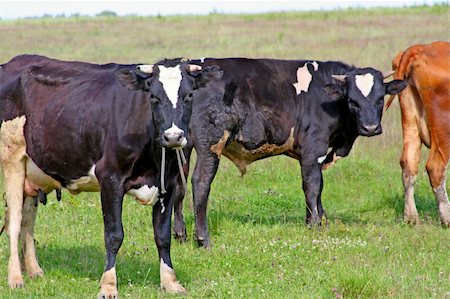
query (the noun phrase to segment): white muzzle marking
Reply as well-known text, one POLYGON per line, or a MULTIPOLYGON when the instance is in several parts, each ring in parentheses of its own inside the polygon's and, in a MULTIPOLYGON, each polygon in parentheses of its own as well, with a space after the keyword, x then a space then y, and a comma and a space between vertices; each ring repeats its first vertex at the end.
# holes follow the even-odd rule
MULTIPOLYGON (((173 123, 172 122, 172 126, 168 129, 165 130, 164 133, 166 135, 169 137, 170 137, 185 133, 184 132, 184 131, 177 126, 173 123)), ((181 144, 179 147, 179 148, 183 148, 187 143, 187 141, 186 137, 183 137, 181 144)))

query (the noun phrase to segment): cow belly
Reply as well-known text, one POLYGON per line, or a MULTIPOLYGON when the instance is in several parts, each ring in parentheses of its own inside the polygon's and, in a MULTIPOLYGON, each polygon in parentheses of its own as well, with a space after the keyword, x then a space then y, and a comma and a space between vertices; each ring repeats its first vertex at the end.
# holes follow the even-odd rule
POLYGON ((246 170, 246 166, 255 161, 266 157, 278 155, 283 154, 289 152, 293 150, 294 138, 293 136, 294 132, 294 128, 291 128, 290 134, 288 138, 285 143, 281 145, 269 144, 265 144, 255 149, 248 150, 239 142, 234 141, 232 142, 222 150, 222 154, 232 161, 238 168, 240 170, 241 174, 245 174, 246 170))
MULTIPOLYGON (((44 173, 29 157, 27 160, 27 174, 25 182, 25 194, 28 196, 37 196, 37 190, 40 189, 47 193, 51 192, 52 190, 62 188, 60 183, 44 173)), ((95 164, 90 170, 87 175, 73 180, 65 187, 71 194, 77 194, 81 192, 99 192, 100 188, 99 183, 95 174, 95 164)), ((153 205, 157 202, 159 193, 158 187, 145 185, 137 189, 130 189, 127 194, 134 197, 141 205, 153 205)))
POLYGON ((100 192, 99 183, 95 174, 95 164, 89 171, 87 175, 71 181, 66 187, 69 191, 69 192, 73 194, 77 194, 81 192, 100 192))

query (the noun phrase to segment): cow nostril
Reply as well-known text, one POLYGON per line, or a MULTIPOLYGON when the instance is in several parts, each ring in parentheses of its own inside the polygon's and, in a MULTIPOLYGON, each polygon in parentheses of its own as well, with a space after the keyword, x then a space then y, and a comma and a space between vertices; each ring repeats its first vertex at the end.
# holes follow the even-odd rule
POLYGON ((363 127, 369 132, 373 132, 377 129, 378 125, 368 125, 363 127))
POLYGON ((164 135, 163 137, 164 141, 169 142, 170 141, 167 135, 164 135))

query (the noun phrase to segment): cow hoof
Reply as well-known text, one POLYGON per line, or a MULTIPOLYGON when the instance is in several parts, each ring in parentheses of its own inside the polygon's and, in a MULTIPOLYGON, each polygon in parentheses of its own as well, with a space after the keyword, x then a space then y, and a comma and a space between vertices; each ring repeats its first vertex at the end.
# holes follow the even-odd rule
POLYGON ((405 215, 404 217, 404 221, 408 224, 412 225, 416 225, 420 224, 420 221, 418 215, 405 215))
POLYGON ((187 242, 187 238, 185 233, 178 232, 174 232, 173 234, 174 238, 180 242, 181 243, 185 243, 187 242))
POLYGON ((42 277, 44 276, 44 272, 41 270, 39 271, 33 272, 29 274, 30 278, 33 279, 37 278, 42 277))
MULTIPOLYGON (((316 217, 312 218, 306 219, 306 221, 308 228, 312 229, 315 228, 319 228, 321 226, 322 222, 322 218, 316 217)), ((326 218, 325 219, 326 221, 326 218)))
POLYGON ((443 217, 441 214, 441 223, 444 227, 449 228, 450 228, 450 216, 448 217, 443 217))
POLYGON ((210 238, 196 237, 195 236, 195 240, 197 243, 198 247, 202 247, 206 249, 209 249, 211 247, 211 243, 209 239, 210 238))
POLYGON ((175 280, 175 281, 166 282, 163 286, 163 284, 161 284, 161 289, 166 292, 176 294, 187 295, 187 291, 186 290, 179 282, 175 280))
POLYGON ((450 204, 448 203, 448 199, 447 202, 444 204, 439 204, 439 208, 440 218, 441 222, 444 227, 449 227, 450 229, 450 204))
POLYGON ((24 287, 24 282, 22 277, 14 277, 16 278, 9 279, 8 282, 9 287, 13 289, 22 288, 24 287))
POLYGON ((107 294, 105 293, 107 292, 100 292, 97 297, 97 299, 118 299, 118 295, 117 293, 107 294))

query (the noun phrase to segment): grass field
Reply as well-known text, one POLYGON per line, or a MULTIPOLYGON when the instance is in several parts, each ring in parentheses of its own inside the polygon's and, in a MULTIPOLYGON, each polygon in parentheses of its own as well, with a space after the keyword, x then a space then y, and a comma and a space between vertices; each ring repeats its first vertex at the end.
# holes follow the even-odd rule
MULTIPOLYGON (((252 164, 243 178, 229 161, 223 160, 213 185, 209 208, 209 224, 213 245, 209 251, 197 248, 192 240, 193 226, 192 197, 190 192, 184 202, 189 240, 187 244, 172 243, 172 257, 178 278, 193 298, 450 298, 450 231, 440 227, 437 208, 422 161, 416 188, 416 200, 422 224, 413 228, 403 223, 403 191, 398 161, 401 150, 401 132, 399 108, 396 102, 383 118, 384 133, 380 136, 358 139, 349 157, 341 160, 324 174, 325 184, 323 200, 329 219, 328 226, 313 231, 304 225, 305 206, 298 163, 290 158, 277 157, 252 164)), ((151 62, 166 57, 267 57, 289 59, 305 58, 321 60, 340 60, 360 66, 372 66, 382 70, 389 70, 391 61, 398 52, 413 44, 450 39, 449 5, 440 6, 393 9, 349 10, 330 12, 281 13, 255 15, 226 15, 155 17, 38 19, 34 20, 0 21, 0 64, 21 53, 37 53, 60 59, 96 62, 151 62)), ((39 261, 46 274, 45 278, 34 280, 26 279, 25 289, 10 290, 7 285, 8 240, 5 234, 0 237, 0 298, 91 298, 96 296, 104 264, 103 228, 99 195, 86 193, 75 196, 63 191, 63 200, 59 204, 52 194, 46 207, 40 205, 35 234, 39 261)), ((125 298, 141 298, 174 297, 159 291, 159 263, 153 237, 150 208, 141 206, 129 198, 124 203, 125 240, 119 253, 117 266, 120 297, 125 298)), ((3 203, 0 207, 0 216, 4 214, 3 203)))

